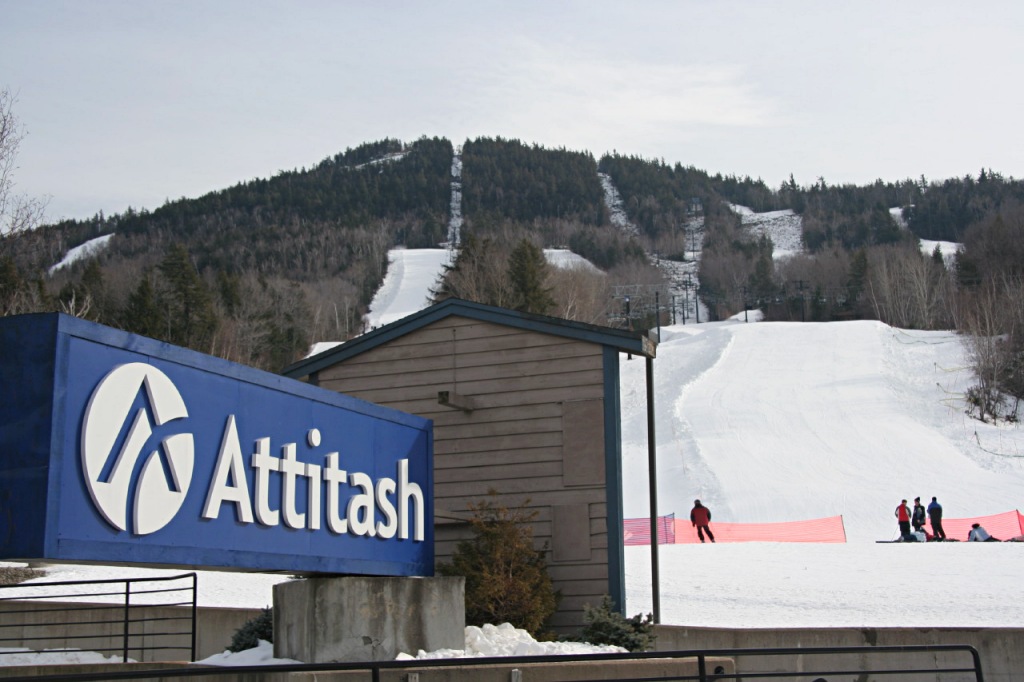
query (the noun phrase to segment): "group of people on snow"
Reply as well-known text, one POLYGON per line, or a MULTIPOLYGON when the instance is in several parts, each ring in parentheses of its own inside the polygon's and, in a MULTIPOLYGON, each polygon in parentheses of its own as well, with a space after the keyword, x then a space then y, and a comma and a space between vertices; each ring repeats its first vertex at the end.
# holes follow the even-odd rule
MULTIPOLYGON (((942 527, 942 506, 937 502, 937 498, 933 496, 927 508, 922 505, 920 497, 914 498, 914 506, 912 510, 907 506, 907 500, 903 499, 895 512, 899 527, 900 537, 898 541, 911 542, 947 541, 947 537, 942 527), (926 514, 933 532, 928 532, 925 526, 926 514)), ((979 523, 973 523, 967 541, 1000 541, 991 536, 979 523)))
MULTIPOLYGON (((900 537, 896 542, 918 542, 947 541, 947 537, 942 525, 943 508, 934 495, 926 508, 919 497, 914 498, 913 510, 908 505, 904 498, 894 512, 899 526, 900 537), (926 517, 933 531, 929 533, 926 527, 926 517)), ((696 528, 701 543, 705 543, 705 533, 713 544, 715 538, 709 526, 711 518, 711 510, 700 502, 697 498, 690 513, 691 525, 696 528)), ((966 541, 1000 542, 997 538, 992 537, 979 523, 974 523, 966 541)))

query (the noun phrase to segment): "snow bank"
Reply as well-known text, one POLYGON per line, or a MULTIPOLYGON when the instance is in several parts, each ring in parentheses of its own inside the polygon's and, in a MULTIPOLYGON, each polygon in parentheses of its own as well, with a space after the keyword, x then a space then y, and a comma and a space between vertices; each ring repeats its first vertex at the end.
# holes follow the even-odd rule
POLYGON ((539 642, 524 630, 516 628, 507 622, 500 625, 468 626, 465 630, 466 647, 462 650, 440 650, 432 652, 419 651, 416 656, 400 655, 399 660, 415 658, 422 659, 478 657, 564 655, 597 653, 611 653, 626 652, 624 648, 607 645, 595 645, 577 642, 539 642))
POLYGON ((196 664, 219 666, 242 666, 275 665, 295 664, 303 662, 292 659, 280 658, 273 658, 273 644, 259 639, 257 647, 239 652, 231 652, 227 650, 196 662, 196 664))

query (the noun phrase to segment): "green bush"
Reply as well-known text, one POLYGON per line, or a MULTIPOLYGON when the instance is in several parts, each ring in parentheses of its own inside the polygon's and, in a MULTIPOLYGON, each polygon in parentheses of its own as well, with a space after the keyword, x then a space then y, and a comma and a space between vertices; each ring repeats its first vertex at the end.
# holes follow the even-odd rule
POLYGON ((614 608, 614 604, 609 596, 605 596, 600 607, 584 606, 584 627, 582 633, 583 640, 595 645, 604 644, 619 646, 633 652, 642 652, 653 648, 655 639, 653 628, 653 618, 651 613, 644 617, 640 614, 627 618, 614 608))
POLYGON ((258 647, 259 639, 273 643, 273 609, 269 607, 262 610, 261 614, 248 621, 236 631, 228 648, 232 652, 239 652, 258 647))
POLYGON ((469 505, 473 515, 470 521, 474 534, 474 538, 457 543, 451 563, 437 567, 443 576, 465 576, 465 613, 467 625, 501 624, 507 622, 537 637, 557 607, 559 595, 554 588, 546 567, 545 550, 534 549, 531 522, 537 513, 527 513, 521 506, 511 509, 488 500, 469 505))

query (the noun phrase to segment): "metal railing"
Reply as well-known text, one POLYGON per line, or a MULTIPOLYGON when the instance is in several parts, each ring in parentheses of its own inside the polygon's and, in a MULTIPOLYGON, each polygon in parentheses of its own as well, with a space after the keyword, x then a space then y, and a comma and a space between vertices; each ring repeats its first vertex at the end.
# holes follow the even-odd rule
POLYGON ((196 600, 197 578, 195 572, 168 577, 24 583, 0 586, 0 665, 5 654, 23 654, 35 651, 60 652, 87 651, 110 655, 120 655, 123 662, 129 660, 130 653, 163 650, 188 651, 190 661, 196 658, 196 600))
MULTIPOLYGON (((806 680, 810 682, 834 682, 851 679, 912 681, 916 679, 984 682, 979 653, 970 645, 914 645, 907 646, 689 650, 638 653, 410 660, 351 663, 296 664, 226 667, 187 667, 116 671, 75 674, 10 677, 5 682, 84 682, 102 680, 131 680, 204 677, 229 674, 239 679, 257 679, 260 673, 279 675, 283 673, 360 672, 377 682, 389 671, 389 680, 404 671, 401 679, 444 679, 443 668, 479 669, 499 667, 507 670, 504 679, 529 679, 528 670, 518 670, 532 664, 587 663, 599 664, 611 661, 641 661, 649 659, 693 659, 698 667, 694 674, 665 673, 655 676, 644 670, 633 677, 617 676, 619 682, 689 681, 712 682, 759 680, 806 680), (860 659, 860 663, 821 663, 815 667, 812 658, 826 657, 860 659), (725 666, 716 666, 724 658, 737 663, 737 672, 725 672, 725 666), (752 659, 741 667, 738 662, 752 659)), ((609 679, 605 674, 588 680, 576 669, 569 679, 575 682, 596 682, 609 679)), ((559 679, 548 672, 543 679, 559 679)), ((494 670, 489 670, 487 679, 493 679, 494 670)))

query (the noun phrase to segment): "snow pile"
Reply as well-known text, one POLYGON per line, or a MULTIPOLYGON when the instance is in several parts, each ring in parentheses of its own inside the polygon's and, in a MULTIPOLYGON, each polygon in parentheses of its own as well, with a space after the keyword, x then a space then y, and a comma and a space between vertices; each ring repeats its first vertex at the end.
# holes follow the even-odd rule
POLYGON ((218 666, 248 666, 299 664, 303 662, 292 659, 282 658, 274 658, 273 651, 273 644, 259 639, 257 647, 239 652, 231 652, 227 650, 223 652, 195 662, 196 664, 218 666))
POLYGON ((563 655, 601 653, 619 653, 627 651, 621 647, 575 642, 539 642, 524 630, 516 628, 507 622, 500 625, 468 626, 465 630, 465 650, 454 650, 448 649, 431 652, 419 651, 416 656, 400 655, 398 660, 479 657, 563 655))
POLYGON ((774 248, 773 256, 776 260, 798 254, 803 252, 802 233, 802 218, 789 209, 762 213, 756 213, 747 207, 730 204, 730 208, 741 217, 742 224, 750 230, 755 236, 766 235, 772 240, 774 248))

